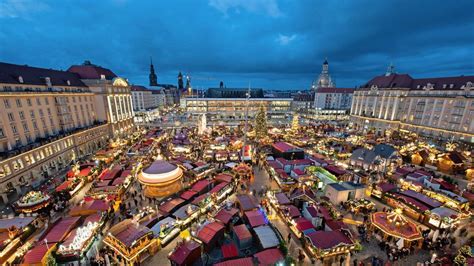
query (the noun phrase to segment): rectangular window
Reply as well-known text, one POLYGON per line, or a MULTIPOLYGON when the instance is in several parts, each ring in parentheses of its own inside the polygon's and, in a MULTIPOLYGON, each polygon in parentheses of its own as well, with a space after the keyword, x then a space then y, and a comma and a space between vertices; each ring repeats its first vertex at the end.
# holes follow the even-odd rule
POLYGON ((30 115, 33 120, 35 117, 35 115, 34 110, 30 110, 30 115))
POLYGON ((41 109, 39 109, 39 113, 42 118, 44 115, 43 110, 41 109))
POLYGON ((32 106, 31 99, 27 99, 27 105, 31 107, 32 106))
POLYGON ((16 99, 16 103, 17 107, 22 107, 21 99, 16 99))
POLYGON ((8 118, 10 122, 14 121, 14 117, 13 113, 8 113, 8 118))
POLYGON ((5 136, 2 128, 0 128, 0 137, 4 137, 5 136))
POLYGON ((9 99, 4 99, 4 102, 5 108, 10 108, 10 104, 9 99))
POLYGON ((12 131, 15 135, 16 134, 18 133, 17 129, 15 124, 11 124, 10 127, 11 125, 12 131))
POLYGON ((27 123, 23 122, 22 125, 25 132, 29 132, 29 129, 27 123))
POLYGON ((45 98, 45 104, 48 105, 49 105, 49 101, 48 98, 45 98))
POLYGON ((41 105, 41 103, 40 98, 36 98, 36 101, 37 105, 41 105))
POLYGON ((51 114, 51 112, 50 108, 47 108, 47 112, 50 117, 51 114))
POLYGON ((33 121, 33 126, 34 130, 38 130, 37 124, 36 121, 33 121))
POLYGON ((25 119, 24 114, 24 112, 22 111, 20 111, 19 114, 21 120, 24 120, 25 119))

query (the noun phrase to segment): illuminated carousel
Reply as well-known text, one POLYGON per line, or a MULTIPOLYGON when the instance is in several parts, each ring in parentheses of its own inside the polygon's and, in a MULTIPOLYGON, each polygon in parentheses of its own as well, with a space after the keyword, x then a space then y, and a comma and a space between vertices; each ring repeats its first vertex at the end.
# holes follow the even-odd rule
POLYGON ((29 213, 36 212, 42 209, 47 207, 51 202, 51 197, 47 194, 43 192, 39 191, 30 191, 14 203, 14 207, 17 212, 24 213, 29 213))
POLYGON ((182 169, 177 166, 167 162, 163 160, 158 160, 154 162, 153 161, 152 165, 145 169, 139 174, 138 179, 141 184, 144 185, 144 190, 145 196, 152 198, 159 198, 168 196, 177 192, 182 189, 181 179, 183 175, 182 169))
POLYGON ((249 179, 253 178, 253 171, 251 167, 247 164, 243 163, 240 163, 233 168, 233 171, 237 177, 238 176, 245 178, 249 178, 249 179))
POLYGON ((375 212, 370 216, 371 220, 372 231, 379 232, 382 234, 383 242, 387 241, 389 237, 394 238, 397 243, 397 247, 409 247, 413 246, 421 248, 423 238, 421 233, 416 224, 410 221, 403 216, 401 208, 389 213, 385 212, 375 212))

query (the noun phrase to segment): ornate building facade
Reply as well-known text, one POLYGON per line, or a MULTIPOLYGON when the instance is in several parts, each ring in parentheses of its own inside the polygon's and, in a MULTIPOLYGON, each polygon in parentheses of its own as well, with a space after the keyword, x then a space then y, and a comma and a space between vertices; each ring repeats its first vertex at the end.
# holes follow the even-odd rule
POLYGON ((101 146, 106 144, 110 138, 121 132, 131 130, 133 123, 131 116, 131 100, 126 107, 127 100, 130 96, 129 87, 125 80, 117 77, 109 70, 87 64, 72 67, 67 71, 62 71, 3 63, 0 63, 0 119, 0 195, 4 202, 8 202, 9 196, 13 193, 21 194, 23 188, 30 186, 35 187, 47 178, 54 175, 78 158, 94 152, 101 146), (114 107, 110 101, 118 101, 114 107), (122 105, 119 110, 118 104, 122 105))
POLYGON ((385 75, 375 77, 354 93, 351 109, 351 118, 356 125, 363 129, 372 129, 381 134, 387 129, 402 129, 416 132, 421 134, 445 139, 452 138, 469 142, 474 142, 474 76, 427 78, 416 79, 407 74, 396 74, 391 66, 385 75))

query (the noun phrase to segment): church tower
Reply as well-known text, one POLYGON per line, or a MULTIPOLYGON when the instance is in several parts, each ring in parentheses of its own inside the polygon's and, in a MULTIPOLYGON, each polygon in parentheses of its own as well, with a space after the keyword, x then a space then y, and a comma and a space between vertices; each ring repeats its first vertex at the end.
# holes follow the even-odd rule
POLYGON ((179 91, 182 91, 184 87, 183 86, 183 76, 181 72, 179 72, 178 77, 178 87, 179 91))
POLYGON ((150 68, 149 81, 149 85, 152 86, 158 86, 157 79, 157 75, 155 73, 153 62, 152 63, 152 59, 150 56, 150 68))
POLYGON ((320 73, 319 78, 314 81, 312 85, 312 90, 316 90, 317 88, 324 87, 335 87, 335 84, 332 80, 329 73, 329 65, 327 59, 327 57, 324 62, 323 62, 321 74, 320 73))

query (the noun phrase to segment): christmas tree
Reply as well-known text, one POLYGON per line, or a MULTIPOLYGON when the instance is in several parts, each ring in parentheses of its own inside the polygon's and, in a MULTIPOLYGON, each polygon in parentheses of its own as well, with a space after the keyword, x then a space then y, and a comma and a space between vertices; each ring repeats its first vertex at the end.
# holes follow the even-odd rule
POLYGON ((295 133, 298 131, 299 127, 299 115, 295 113, 293 117, 291 131, 295 133))
POLYGON ((267 136, 268 129, 267 128, 267 116, 265 108, 263 105, 260 105, 260 107, 256 115, 255 120, 255 132, 257 140, 263 139, 263 138, 267 136))

